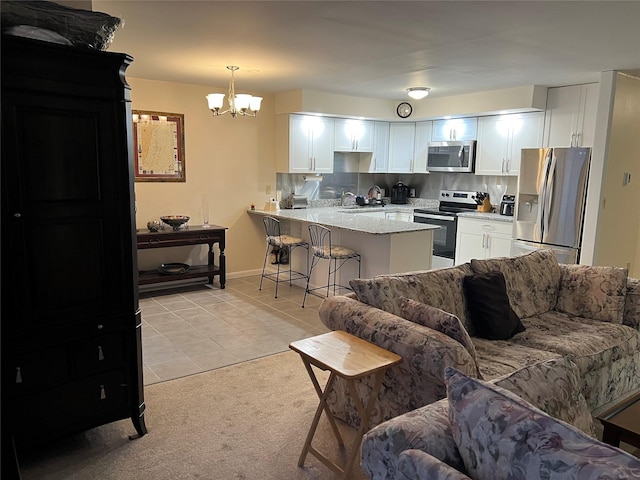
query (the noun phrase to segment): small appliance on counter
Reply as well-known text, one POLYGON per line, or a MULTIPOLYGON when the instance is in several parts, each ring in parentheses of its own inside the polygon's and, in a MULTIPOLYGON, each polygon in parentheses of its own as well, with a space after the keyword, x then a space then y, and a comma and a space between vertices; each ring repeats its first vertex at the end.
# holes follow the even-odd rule
POLYGON ((391 189, 391 193, 390 200, 391 204, 407 204, 407 200, 409 193, 409 187, 401 182, 397 182, 391 189))
POLYGON ((356 199, 356 204, 361 207, 366 206, 384 206, 386 202, 382 199, 376 198, 372 198, 361 196, 357 196, 356 199))
POLYGON ((298 209, 307 208, 308 200, 306 196, 302 195, 298 195, 291 193, 287 198, 285 202, 285 209, 298 209))
POLYGON ((510 216, 514 216, 515 204, 515 195, 508 194, 504 194, 501 201, 500 205, 500 209, 499 211, 500 215, 510 216))

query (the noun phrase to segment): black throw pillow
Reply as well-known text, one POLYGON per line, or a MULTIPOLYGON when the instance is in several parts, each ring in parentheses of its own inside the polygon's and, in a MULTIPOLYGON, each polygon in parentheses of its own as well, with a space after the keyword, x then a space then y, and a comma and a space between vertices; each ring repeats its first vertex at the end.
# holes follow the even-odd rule
POLYGON ((463 286, 471 318, 476 328, 476 336, 493 340, 507 340, 517 333, 526 330, 517 314, 511 308, 506 290, 506 285, 504 277, 500 271, 483 274, 478 274, 464 277, 463 286))

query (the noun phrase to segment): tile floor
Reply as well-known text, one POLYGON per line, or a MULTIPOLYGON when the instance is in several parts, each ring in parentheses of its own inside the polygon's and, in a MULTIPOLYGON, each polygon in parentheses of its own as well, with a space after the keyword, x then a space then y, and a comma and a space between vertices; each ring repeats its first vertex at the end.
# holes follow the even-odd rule
POLYGON ((197 373, 288 350, 289 342, 329 331, 320 321, 317 310, 322 300, 308 295, 304 310, 301 306, 305 289, 280 283, 278 299, 274 299, 275 283, 265 280, 262 291, 258 290, 260 275, 228 280, 224 290, 218 289, 217 282, 212 288, 203 284, 140 293, 140 306, 142 313, 142 328, 144 379, 146 385, 197 373))

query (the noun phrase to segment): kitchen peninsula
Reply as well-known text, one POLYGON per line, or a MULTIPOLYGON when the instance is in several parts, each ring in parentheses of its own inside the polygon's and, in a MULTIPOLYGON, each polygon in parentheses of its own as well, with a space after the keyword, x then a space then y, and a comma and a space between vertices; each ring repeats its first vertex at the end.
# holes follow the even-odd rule
MULTIPOLYGON (((315 208, 271 211, 257 210, 248 210, 256 219, 266 215, 278 218, 282 223, 282 232, 301 237, 310 242, 307 225, 314 222, 332 229, 332 242, 356 250, 362 257, 361 278, 369 278, 381 274, 430 269, 433 246, 433 231, 439 227, 431 225, 372 217, 370 213, 398 211, 392 206, 351 210, 338 207, 315 208)), ((344 286, 349 280, 357 277, 357 268, 346 264, 339 279, 344 286)), ((300 258, 293 258, 294 267, 304 269, 304 264, 300 258)), ((312 277, 311 284, 315 283, 312 277)))

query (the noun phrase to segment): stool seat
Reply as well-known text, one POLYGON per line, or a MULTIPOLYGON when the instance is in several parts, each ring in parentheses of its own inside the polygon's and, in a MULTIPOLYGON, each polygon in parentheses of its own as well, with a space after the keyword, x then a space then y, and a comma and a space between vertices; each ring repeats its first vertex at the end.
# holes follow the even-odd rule
POLYGON ((346 247, 334 245, 332 246, 328 246, 312 247, 313 254, 322 258, 327 259, 333 258, 344 259, 354 257, 359 255, 356 251, 346 247))
POLYGON ((280 247, 284 246, 301 245, 306 243, 302 238, 288 235, 287 234, 283 234, 279 236, 267 236, 267 241, 270 245, 280 247))
POLYGON ((333 245, 331 237, 331 230, 319 224, 311 224, 308 226, 311 242, 311 247, 312 259, 307 280, 307 285, 302 305, 304 307, 308 293, 323 298, 329 297, 329 290, 332 286, 334 296, 338 289, 352 290, 348 286, 340 285, 336 280, 336 273, 350 260, 357 261, 358 265, 358 277, 360 276, 361 260, 361 256, 353 249, 339 245, 333 245), (327 281, 326 285, 310 288, 310 280, 313 271, 321 259, 328 260, 328 268, 327 281), (323 296, 316 292, 320 290, 327 290, 323 296))
MULTIPOLYGON (((265 255, 259 289, 262 290, 263 281, 265 278, 275 282, 276 286, 275 291, 275 298, 278 298, 278 287, 280 282, 287 281, 291 287, 293 279, 306 279, 308 286, 309 250, 309 244, 301 238, 281 233, 280 221, 274 217, 266 216, 263 220, 265 228, 267 245, 265 255), (306 271, 302 272, 294 271, 291 266, 293 250, 300 247, 306 250, 306 271), (275 248, 279 249, 274 262, 277 266, 276 272, 270 273, 266 273, 266 266, 270 251, 275 248), (280 279, 281 271, 280 267, 281 263, 289 263, 288 278, 284 279, 280 279), (283 250, 288 249, 287 262, 283 261, 283 250)), ((281 273, 288 273, 286 271, 281 273)))

